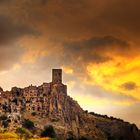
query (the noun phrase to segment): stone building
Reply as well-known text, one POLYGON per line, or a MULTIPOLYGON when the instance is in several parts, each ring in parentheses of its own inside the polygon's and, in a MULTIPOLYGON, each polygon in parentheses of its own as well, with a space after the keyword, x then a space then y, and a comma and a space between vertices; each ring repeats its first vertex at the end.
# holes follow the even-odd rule
POLYGON ((54 99, 52 99, 52 94, 56 94, 56 92, 67 95, 67 86, 62 83, 62 70, 60 69, 53 69, 52 72, 52 82, 48 83, 44 83, 40 86, 35 86, 31 85, 27 87, 23 88, 12 87, 11 91, 3 91, 1 87, 0 93, 1 91, 0 98, 0 113, 3 114, 7 114, 12 119, 17 119, 17 117, 20 118, 22 113, 27 112, 30 114, 44 116, 48 116, 49 114, 53 114, 57 109, 55 110, 56 107, 60 107, 61 106, 57 105, 57 101, 54 102, 54 99))

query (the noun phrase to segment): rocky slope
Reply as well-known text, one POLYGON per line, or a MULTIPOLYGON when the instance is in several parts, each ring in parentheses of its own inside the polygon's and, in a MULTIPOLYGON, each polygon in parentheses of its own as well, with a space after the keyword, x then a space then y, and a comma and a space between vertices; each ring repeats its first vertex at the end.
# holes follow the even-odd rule
POLYGON ((128 122, 123 121, 123 120, 112 117, 109 117, 105 115, 103 116, 104 115, 99 115, 92 112, 93 113, 90 113, 95 121, 94 122, 94 123, 96 126, 98 128, 105 133, 105 134, 108 139, 109 140, 140 140, 140 131, 135 124, 131 124, 128 122))

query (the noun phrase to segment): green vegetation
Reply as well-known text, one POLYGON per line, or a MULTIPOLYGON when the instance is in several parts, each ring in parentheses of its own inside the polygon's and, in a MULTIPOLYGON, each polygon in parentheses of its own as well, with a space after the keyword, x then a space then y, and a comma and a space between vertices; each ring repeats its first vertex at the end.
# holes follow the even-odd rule
POLYGON ((47 137, 56 138, 56 134, 54 130, 53 126, 49 125, 47 126, 45 126, 44 129, 41 134, 41 137, 47 137))
POLYGON ((32 114, 31 112, 32 116, 36 116, 36 112, 32 112, 32 114))
POLYGON ((17 128, 16 132, 20 139, 28 140, 29 139, 33 137, 32 133, 28 130, 24 128, 17 128))
POLYGON ((32 130, 35 128, 34 124, 31 120, 27 119, 26 118, 23 122, 22 126, 27 129, 32 130))
MULTIPOLYGON (((3 132, 5 133, 0 133, 0 140, 22 140, 20 139, 25 140, 55 140, 48 137, 42 138, 28 138, 30 137, 26 138, 28 137, 24 137, 24 134, 22 135, 23 137, 21 139, 19 135, 21 134, 16 135, 18 134, 10 132, 9 132, 3 132)), ((17 131, 19 132, 23 132, 21 133, 25 132, 21 130, 23 128, 19 129, 18 127, 17 131)))
POLYGON ((33 137, 32 133, 28 130, 24 128, 23 128, 20 127, 16 129, 16 132, 20 139, 28 140, 28 139, 33 137))
POLYGON ((18 138, 18 137, 15 133, 7 132, 3 132, 5 133, 0 133, 0 140, 17 140, 18 138))
POLYGON ((7 128, 9 124, 10 123, 6 120, 2 121, 2 124, 4 128, 7 128))
POLYGON ((6 128, 10 125, 9 124, 10 121, 6 115, 1 115, 0 118, 1 123, 5 129, 6 128))
POLYGON ((6 115, 1 115, 0 117, 0 121, 7 120, 8 119, 6 115))

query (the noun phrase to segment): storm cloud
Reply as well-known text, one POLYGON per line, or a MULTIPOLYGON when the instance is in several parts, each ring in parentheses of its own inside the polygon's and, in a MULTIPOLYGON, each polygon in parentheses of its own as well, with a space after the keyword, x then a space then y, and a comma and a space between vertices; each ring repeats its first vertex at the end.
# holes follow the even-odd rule
POLYGON ((72 58, 75 60, 80 57, 82 57, 82 61, 85 62, 92 62, 90 61, 97 63, 101 63, 110 60, 111 58, 110 59, 107 55, 106 57, 106 52, 110 50, 111 51, 117 51, 119 52, 123 50, 123 51, 127 51, 129 47, 129 46, 128 42, 119 39, 112 36, 105 36, 103 37, 95 37, 91 39, 85 40, 76 41, 72 42, 64 43, 64 51, 69 60, 72 58))
POLYGON ((25 25, 18 23, 11 18, 3 15, 0 15, 0 65, 0 70, 6 70, 13 66, 13 64, 15 64, 20 61, 21 57, 24 52, 24 49, 17 43, 15 42, 18 42, 20 38, 24 37, 25 36, 36 36, 37 34, 37 32, 31 28, 25 25))
POLYGON ((19 39, 19 38, 24 36, 25 35, 33 35, 37 34, 33 29, 25 25, 23 25, 20 23, 18 23, 9 17, 0 15, 0 44, 2 45, 7 44, 14 41, 18 41, 16 40, 19 39))

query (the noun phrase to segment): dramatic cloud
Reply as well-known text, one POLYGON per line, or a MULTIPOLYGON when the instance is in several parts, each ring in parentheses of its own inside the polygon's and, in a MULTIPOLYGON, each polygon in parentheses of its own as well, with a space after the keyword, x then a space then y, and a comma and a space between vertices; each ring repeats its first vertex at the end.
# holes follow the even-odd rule
POLYGON ((36 36, 37 34, 38 33, 31 28, 27 26, 22 24, 19 22, 13 21, 15 20, 11 18, 3 15, 0 15, 0 61, 1 65, 0 66, 0 70, 6 70, 13 66, 15 64, 19 62, 23 53, 24 53, 24 49, 22 48, 20 44, 16 43, 20 40, 19 39, 25 36, 30 36, 28 35, 36 36))
POLYGON ((117 27, 121 29, 125 32, 129 33, 130 36, 134 35, 136 33, 138 36, 140 32, 139 28, 140 20, 138 17, 139 17, 139 11, 140 1, 138 0, 131 1, 123 0, 124 1, 118 0, 116 0, 114 1, 110 4, 108 4, 108 8, 104 10, 103 15, 102 13, 102 18, 106 21, 107 21, 109 25, 114 25, 112 26, 117 27), (130 35, 131 34, 133 35, 130 35))
POLYGON ((18 23, 9 17, 3 16, 1 14, 0 19, 0 44, 2 45, 7 44, 14 41, 17 41, 17 39, 24 36, 25 35, 33 35, 37 34, 34 30, 29 27, 25 25, 23 25, 20 23, 18 23))
POLYGON ((0 4, 3 3, 12 1, 10 0, 0 0, 0 4))
POLYGON ((114 50, 116 52, 127 51, 129 47, 129 44, 125 41, 121 40, 111 36, 106 36, 102 37, 97 37, 90 39, 86 40, 82 40, 73 42, 69 42, 64 44, 64 48, 65 58, 63 59, 70 61, 76 61, 77 59, 81 59, 81 61, 87 63, 91 62, 100 63, 108 61, 111 59, 111 55, 110 57, 107 53, 109 51, 111 51, 113 54, 114 50))

